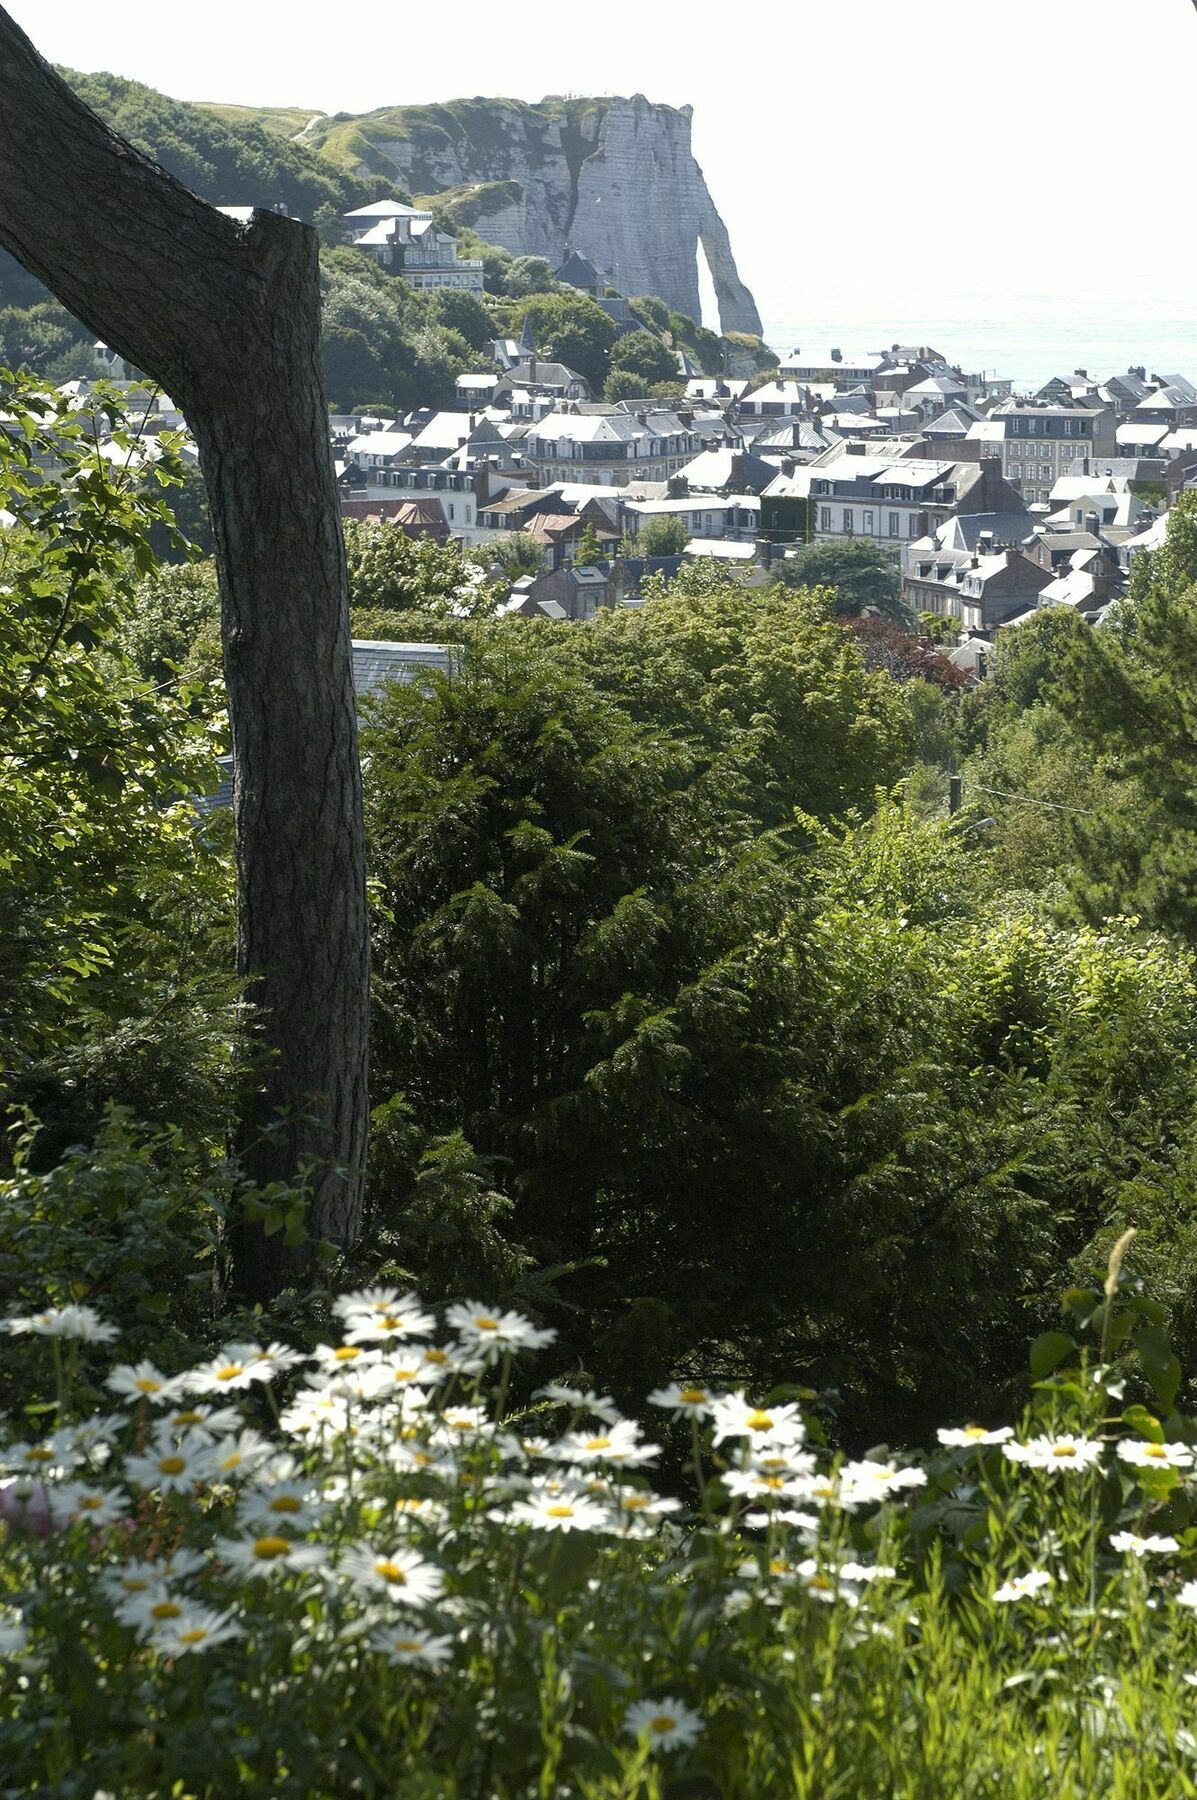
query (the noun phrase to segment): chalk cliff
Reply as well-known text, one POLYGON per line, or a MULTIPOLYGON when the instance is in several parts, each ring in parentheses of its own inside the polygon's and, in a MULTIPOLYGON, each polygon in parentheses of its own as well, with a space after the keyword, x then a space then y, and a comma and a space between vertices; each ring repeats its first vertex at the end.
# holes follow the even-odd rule
POLYGON ((713 278, 722 329, 760 334, 761 325, 753 296, 739 277, 728 235, 691 148, 691 108, 654 104, 639 94, 630 98, 546 99, 536 106, 499 99, 470 99, 437 106, 390 107, 375 113, 314 120, 299 139, 348 171, 389 175, 418 196, 437 196, 454 218, 517 255, 534 254, 561 261, 567 244, 587 257, 625 294, 652 293, 696 319, 700 313, 697 254, 701 244, 713 278))

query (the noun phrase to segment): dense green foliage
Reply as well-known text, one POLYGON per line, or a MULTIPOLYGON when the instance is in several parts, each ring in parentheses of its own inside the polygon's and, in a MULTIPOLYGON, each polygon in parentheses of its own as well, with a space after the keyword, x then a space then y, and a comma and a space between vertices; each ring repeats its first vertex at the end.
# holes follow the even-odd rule
POLYGON ((873 542, 862 539, 852 539, 841 543, 815 542, 798 548, 775 565, 775 581, 791 588, 826 586, 836 589, 836 609, 839 614, 850 617, 871 609, 904 624, 907 616, 900 595, 899 570, 873 542))
POLYGON ((32 1105, 55 1133, 97 1118, 106 1099, 123 1100, 145 1117, 207 1124, 230 1061, 231 991, 221 966, 214 910, 227 902, 227 871, 220 855, 198 842, 186 797, 213 785, 217 696, 207 682, 155 681, 157 649, 138 656, 119 639, 136 574, 153 568, 148 533, 170 519, 165 497, 182 473, 169 455, 140 466, 132 433, 117 431, 128 461, 117 469, 96 455, 90 419, 72 412, 67 401, 6 377, 3 400, 6 423, 0 448, 5 506, 15 522, 3 531, 3 606, 0 610, 0 725, 4 738, 0 792, 0 1037, 3 1050, 1 1105, 32 1105), (46 483, 34 467, 34 450, 57 461, 59 480, 46 483))
POLYGON ((689 534, 683 521, 676 516, 667 515, 645 519, 634 541, 636 553, 648 557, 680 555, 689 539, 689 534))

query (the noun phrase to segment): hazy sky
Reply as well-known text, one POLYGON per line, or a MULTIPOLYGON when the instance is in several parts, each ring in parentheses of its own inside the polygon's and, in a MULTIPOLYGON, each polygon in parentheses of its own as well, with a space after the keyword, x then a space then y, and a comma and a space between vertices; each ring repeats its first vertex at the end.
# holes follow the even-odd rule
POLYGON ((1158 302, 1161 282, 1178 317, 1197 294, 1197 234, 1191 226, 1192 93, 1197 72, 1197 15, 1190 0, 592 0, 267 0, 5 0, 10 11, 52 61, 141 79, 181 99, 308 105, 329 112, 479 94, 538 99, 546 93, 633 93, 694 107, 694 147, 767 323, 910 313, 911 304, 983 324, 1030 299, 1061 324, 1075 295, 1097 294, 1121 321, 1158 302))

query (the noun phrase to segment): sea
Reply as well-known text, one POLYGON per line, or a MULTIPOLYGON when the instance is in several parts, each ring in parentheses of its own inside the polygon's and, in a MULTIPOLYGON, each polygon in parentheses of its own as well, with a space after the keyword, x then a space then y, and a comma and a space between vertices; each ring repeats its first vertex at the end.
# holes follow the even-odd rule
POLYGON ((1197 382, 1197 294, 1177 293, 1128 298, 1053 290, 1000 297, 973 292, 917 293, 868 294, 865 306, 847 296, 813 296, 811 305, 772 304, 761 298, 765 341, 783 357, 795 350, 821 355, 834 346, 851 355, 888 349, 893 343, 928 345, 964 371, 1012 380, 1015 392, 1032 392, 1051 378, 1085 368, 1092 379, 1104 379, 1142 364, 1150 374, 1183 374, 1197 382))

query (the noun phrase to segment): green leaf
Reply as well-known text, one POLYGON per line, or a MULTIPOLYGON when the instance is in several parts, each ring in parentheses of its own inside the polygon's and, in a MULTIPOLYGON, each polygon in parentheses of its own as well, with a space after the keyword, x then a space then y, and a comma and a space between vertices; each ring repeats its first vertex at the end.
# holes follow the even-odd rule
POLYGON ((1032 1378, 1042 1380, 1076 1350, 1075 1340, 1069 1335, 1059 1331, 1048 1331, 1036 1338, 1030 1348, 1029 1359, 1032 1378))
POLYGON ((1159 1420, 1142 1405, 1134 1404, 1126 1409, 1123 1414, 1123 1423, 1151 1442, 1160 1443, 1165 1441, 1163 1428, 1159 1420))
POLYGON ((1181 1379, 1181 1368, 1165 1332, 1155 1325, 1141 1326, 1131 1341, 1147 1378, 1157 1396, 1165 1406, 1171 1406, 1181 1379))

